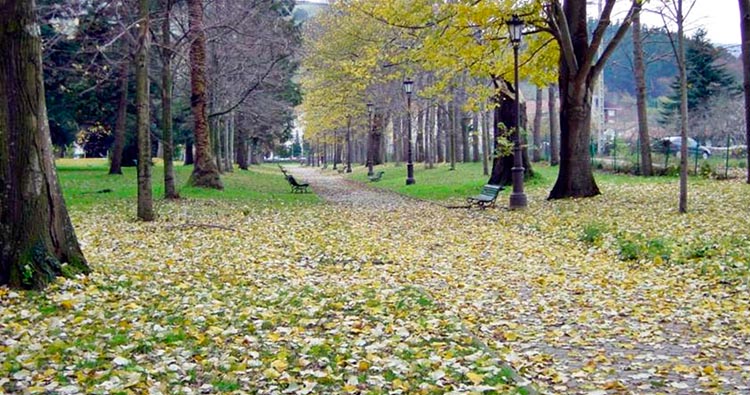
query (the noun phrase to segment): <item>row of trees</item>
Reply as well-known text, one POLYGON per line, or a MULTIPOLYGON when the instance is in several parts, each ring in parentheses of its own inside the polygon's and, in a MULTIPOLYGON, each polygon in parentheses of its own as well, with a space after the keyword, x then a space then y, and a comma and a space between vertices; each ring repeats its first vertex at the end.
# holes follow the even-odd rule
MULTIPOLYGON (((505 23, 513 13, 520 15, 527 23, 521 57, 521 76, 537 87, 537 111, 540 107, 545 86, 553 95, 559 93, 561 104, 559 118, 551 114, 551 120, 560 121, 559 141, 556 135, 556 125, 550 125, 553 164, 559 151, 560 166, 558 180, 549 195, 550 199, 593 196, 599 193, 591 171, 589 153, 592 98, 596 81, 611 57, 623 53, 616 48, 626 39, 632 41, 631 55, 626 56, 632 67, 639 107, 641 141, 650 141, 646 121, 647 91, 658 87, 647 83, 651 77, 644 72, 649 61, 664 63, 658 72, 672 76, 694 64, 685 75, 691 93, 703 89, 703 101, 720 90, 731 92, 731 83, 714 63, 716 52, 700 31, 694 38, 685 55, 684 19, 690 6, 681 2, 652 2, 650 9, 663 15, 665 26, 658 29, 642 28, 640 24, 641 1, 634 1, 618 23, 611 24, 615 1, 605 1, 597 20, 589 18, 586 1, 568 1, 490 2, 423 2, 395 1, 382 4, 354 1, 333 3, 333 11, 321 17, 306 33, 307 42, 303 84, 305 91, 304 113, 307 138, 325 142, 342 133, 353 118, 357 130, 364 130, 357 140, 366 140, 377 151, 386 125, 392 124, 394 148, 398 158, 402 140, 402 120, 406 112, 399 81, 408 76, 416 81, 415 109, 412 113, 417 125, 416 152, 434 150, 425 158, 428 168, 431 160, 453 160, 455 154, 440 158, 440 145, 451 146, 454 134, 461 136, 469 128, 460 126, 462 119, 482 119, 468 123, 479 131, 488 111, 493 113, 492 124, 495 159, 490 183, 509 183, 513 160, 506 134, 515 127, 514 103, 516 87, 511 83, 513 70, 505 23), (365 105, 368 101, 375 104, 374 120, 369 131, 365 105), (644 57, 644 43, 651 53, 660 52, 658 57, 644 57), (439 114, 446 114, 447 125, 440 125, 439 114), (451 108, 458 108, 459 112, 451 122, 451 108), (630 23, 637 24, 630 35, 630 23)), ((664 112, 664 121, 688 120, 687 111, 697 112, 699 106, 690 106, 683 112, 680 105, 682 84, 678 76, 673 84, 675 94, 664 112)), ((651 174, 649 144, 643 144, 642 167, 646 176, 651 174)), ((534 115, 533 140, 538 145, 541 117, 539 111, 534 115)), ((531 152, 532 159, 539 157, 537 145, 531 152)), ((526 120, 521 116, 522 128, 526 129, 526 120)), ((466 146, 459 137, 458 147, 466 146)), ((524 163, 530 163, 524 150, 524 163)), ((686 189, 680 200, 686 202, 686 189)))
POLYGON ((200 187, 221 188, 220 172, 231 170, 235 159, 247 168, 248 146, 271 146, 289 134, 293 108, 300 96, 292 78, 296 68, 294 54, 300 40, 291 16, 294 4, 292 0, 260 0, 249 2, 234 0, 134 0, 105 2, 41 0, 38 8, 34 0, 0 0, 0 8, 0 136, 0 283, 15 287, 42 288, 57 275, 69 276, 89 271, 67 214, 55 171, 53 141, 63 148, 76 135, 95 133, 106 147, 107 136, 112 136, 110 174, 118 176, 129 155, 137 154, 138 178, 138 217, 147 221, 154 219, 151 171, 154 146, 161 145, 164 158, 166 198, 177 198, 173 168, 174 128, 190 148, 186 152, 195 165, 189 183, 200 187))

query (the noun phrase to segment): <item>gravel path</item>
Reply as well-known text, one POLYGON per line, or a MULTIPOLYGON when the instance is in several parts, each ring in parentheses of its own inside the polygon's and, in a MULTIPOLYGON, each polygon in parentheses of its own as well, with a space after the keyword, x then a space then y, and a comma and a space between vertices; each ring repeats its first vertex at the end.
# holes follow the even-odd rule
POLYGON ((297 178, 310 183, 311 187, 321 198, 330 203, 360 208, 395 209, 410 206, 424 205, 428 203, 408 198, 392 192, 370 187, 354 181, 348 180, 337 174, 326 174, 313 167, 294 167, 289 169, 297 178))

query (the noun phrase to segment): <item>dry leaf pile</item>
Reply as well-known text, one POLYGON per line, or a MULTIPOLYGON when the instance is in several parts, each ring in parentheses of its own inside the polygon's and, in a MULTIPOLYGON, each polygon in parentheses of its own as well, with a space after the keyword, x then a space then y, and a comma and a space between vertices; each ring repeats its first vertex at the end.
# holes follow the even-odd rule
MULTIPOLYGON (((604 196, 580 201, 546 202, 543 195, 530 195, 531 207, 526 212, 447 210, 435 205, 404 200, 383 210, 377 203, 392 196, 376 192, 353 203, 282 208, 243 206, 221 201, 186 201, 162 204, 155 223, 139 223, 131 218, 133 207, 103 205, 92 213, 73 212, 79 237, 95 272, 87 278, 57 281, 45 294, 23 293, 0 288, 0 390, 22 394, 133 393, 166 394, 250 393, 510 393, 530 383, 541 392, 563 394, 750 393, 750 298, 748 280, 750 250, 747 187, 738 183, 713 183, 692 189, 689 215, 676 215, 674 185, 605 185, 604 196)), ((322 191, 341 194, 348 188, 343 184, 322 191)))

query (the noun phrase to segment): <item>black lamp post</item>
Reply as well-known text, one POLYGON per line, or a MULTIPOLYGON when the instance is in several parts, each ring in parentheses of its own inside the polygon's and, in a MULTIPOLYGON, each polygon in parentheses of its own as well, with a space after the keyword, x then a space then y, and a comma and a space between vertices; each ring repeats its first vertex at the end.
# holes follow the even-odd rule
POLYGON ((524 192, 524 171, 522 155, 520 129, 520 96, 518 52, 522 37, 523 21, 516 15, 514 15, 508 22, 510 37, 514 53, 514 80, 516 93, 515 102, 515 123, 513 152, 514 158, 514 164, 511 170, 512 174, 512 193, 510 194, 509 209, 524 209, 527 205, 527 198, 524 192))
POLYGON ((347 116, 347 133, 346 137, 347 149, 347 160, 346 173, 350 173, 352 172, 351 165, 352 156, 351 137, 351 116, 347 116))
POLYGON ((373 164, 373 160, 372 155, 373 157, 372 146, 372 127, 373 129, 372 120, 373 110, 374 104, 367 102, 368 120, 367 146, 367 158, 368 176, 374 176, 373 164))
POLYGON ((407 78, 407 79, 403 81, 403 85, 407 98, 407 174, 406 185, 411 185, 415 183, 414 176, 414 172, 412 154, 412 141, 411 118, 411 97, 413 86, 413 81, 407 78))

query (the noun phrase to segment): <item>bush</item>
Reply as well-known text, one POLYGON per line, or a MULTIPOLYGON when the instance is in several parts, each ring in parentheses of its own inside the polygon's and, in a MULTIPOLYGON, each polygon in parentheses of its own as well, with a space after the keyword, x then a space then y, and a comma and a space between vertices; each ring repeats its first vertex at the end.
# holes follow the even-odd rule
POLYGON ((714 171, 714 170, 709 162, 705 161, 703 161, 700 166, 698 174, 703 178, 710 178, 714 171))
POLYGON ((602 236, 605 231, 604 227, 600 224, 596 223, 592 223, 584 225, 582 234, 578 240, 593 244, 598 244, 601 240, 602 236))

